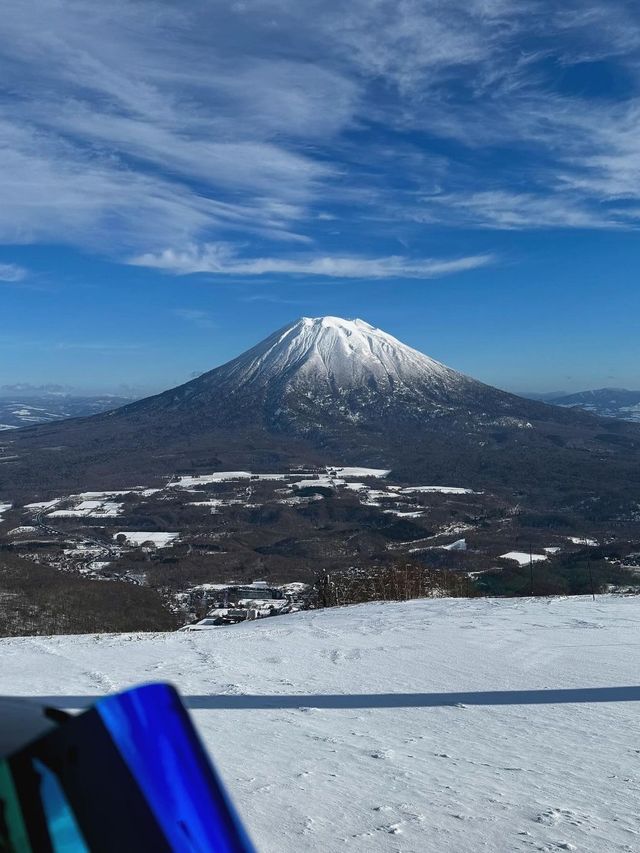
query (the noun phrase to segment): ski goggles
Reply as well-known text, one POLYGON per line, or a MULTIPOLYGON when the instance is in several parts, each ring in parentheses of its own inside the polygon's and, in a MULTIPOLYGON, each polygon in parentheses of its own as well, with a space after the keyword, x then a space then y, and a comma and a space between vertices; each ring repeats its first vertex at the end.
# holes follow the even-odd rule
POLYGON ((253 853, 254 849, 219 778, 207 756, 177 692, 167 684, 149 684, 101 699, 91 709, 74 717, 55 710, 50 715, 60 724, 0 761, 0 853, 84 853, 88 851, 152 853, 175 851, 187 853, 253 853))

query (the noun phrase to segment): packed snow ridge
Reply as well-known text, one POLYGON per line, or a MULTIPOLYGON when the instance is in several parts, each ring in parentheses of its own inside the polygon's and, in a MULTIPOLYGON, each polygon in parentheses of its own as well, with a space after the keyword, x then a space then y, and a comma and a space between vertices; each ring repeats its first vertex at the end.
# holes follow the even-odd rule
POLYGON ((413 386, 416 381, 456 384, 465 379, 462 375, 401 342, 389 334, 360 319, 349 320, 330 316, 315 318, 304 317, 278 331, 233 361, 219 369, 216 373, 224 372, 228 380, 240 386, 251 384, 266 384, 274 380, 284 380, 289 383, 302 380, 317 385, 320 381, 343 389, 363 387, 374 382, 377 388, 392 390, 399 386, 413 386))

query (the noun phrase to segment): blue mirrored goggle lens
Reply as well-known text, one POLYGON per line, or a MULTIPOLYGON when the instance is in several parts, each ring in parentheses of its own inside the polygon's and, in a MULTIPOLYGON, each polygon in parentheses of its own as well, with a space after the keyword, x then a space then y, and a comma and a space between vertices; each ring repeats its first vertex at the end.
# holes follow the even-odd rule
POLYGON ((14 754, 0 768, 0 851, 79 853, 89 851, 178 851, 186 853, 250 853, 254 850, 203 748, 175 689, 165 684, 151 684, 109 697, 14 754))

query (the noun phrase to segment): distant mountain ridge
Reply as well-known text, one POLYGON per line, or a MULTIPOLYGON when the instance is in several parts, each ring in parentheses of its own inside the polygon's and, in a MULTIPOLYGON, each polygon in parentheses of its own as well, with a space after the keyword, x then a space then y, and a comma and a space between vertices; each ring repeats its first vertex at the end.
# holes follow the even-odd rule
POLYGON ((577 407, 604 417, 618 418, 626 421, 640 422, 640 391, 614 388, 604 388, 557 396, 547 399, 555 405, 566 407, 577 407))
POLYGON ((69 418, 86 417, 123 406, 131 402, 131 398, 107 394, 91 396, 77 395, 64 392, 43 391, 42 393, 36 393, 20 386, 13 386, 18 389, 14 394, 0 392, 0 431, 47 423, 69 418))

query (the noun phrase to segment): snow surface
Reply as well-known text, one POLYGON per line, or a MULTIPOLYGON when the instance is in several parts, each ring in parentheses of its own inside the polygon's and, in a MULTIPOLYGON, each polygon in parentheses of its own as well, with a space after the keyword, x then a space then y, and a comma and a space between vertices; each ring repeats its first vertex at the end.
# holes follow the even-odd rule
POLYGON ((287 475, 283 474, 263 474, 255 475, 250 472, 244 471, 226 471, 224 472, 216 472, 209 474, 189 476, 182 476, 173 481, 168 484, 170 487, 187 488, 200 485, 239 480, 249 480, 253 478, 260 480, 284 480, 287 475))
POLYGON ((55 506, 61 502, 62 498, 56 498, 51 500, 31 503, 25 505, 25 509, 31 509, 36 511, 50 508, 55 506))
POLYGON ((11 509, 13 504, 9 503, 0 503, 0 521, 4 520, 3 519, 3 513, 11 509))
MULTIPOLYGON (((181 476, 167 484, 171 487, 188 488, 222 482, 247 480, 262 481, 275 481, 284 480, 291 476, 295 476, 295 472, 285 473, 264 473, 258 474, 247 471, 224 471, 201 475, 181 476)), ((384 478, 390 473, 390 469, 379 469, 360 467, 349 467, 327 466, 324 473, 318 475, 325 481, 331 480, 337 484, 343 484, 345 479, 336 479, 336 475, 348 479, 361 477, 384 478)))
POLYGON ((548 554, 543 554, 515 551, 511 551, 499 556, 499 558, 502 559, 512 560, 517 562, 521 565, 528 565, 532 561, 534 562, 548 560, 548 554))
POLYGON ((406 487, 400 490, 403 493, 431 493, 429 492, 448 494, 474 494, 473 490, 468 488, 447 486, 429 485, 431 486, 418 486, 406 487))
POLYGON ((452 551, 467 551, 467 543, 465 538, 455 540, 455 541, 449 544, 440 546, 442 549, 452 551))
POLYGON ((57 510, 47 513, 47 518, 68 517, 114 517, 123 513, 123 504, 106 500, 82 500, 74 509, 57 510))
POLYGON ((596 546, 599 544, 597 540, 591 538, 581 537, 568 537, 569 541, 575 544, 582 545, 592 546, 596 546))
POLYGON ((341 467, 327 466, 327 470, 336 473, 341 477, 349 479, 362 477, 383 478, 387 476, 391 473, 390 469, 377 469, 361 467, 341 467))
POLYGON ((319 475, 319 477, 315 479, 302 480, 292 484, 293 489, 304 489, 318 487, 331 488, 346 485, 345 480, 325 475, 319 475))
POLYGON ((114 534, 114 539, 121 535, 124 535, 128 544, 136 546, 140 546, 146 542, 150 542, 157 547, 167 547, 171 546, 180 534, 176 532, 159 532, 137 531, 120 531, 114 534))
POLYGON ((61 707, 85 706, 94 696, 149 680, 167 679, 178 685, 193 711, 194 719, 261 853, 367 853, 373 851, 412 853, 488 853, 575 850, 585 853, 639 851, 640 744, 637 651, 640 641, 640 599, 606 596, 596 599, 431 600, 368 605, 295 614, 227 628, 190 633, 18 638, 1 640, 0 694, 49 696, 61 707))
POLYGON ((81 493, 77 495, 73 495, 70 497, 84 501, 103 501, 109 498, 120 496, 132 493, 133 489, 126 489, 124 490, 98 491, 90 491, 81 493))
POLYGON ((376 387, 394 392, 400 387, 414 388, 416 381, 457 385, 468 380, 462 375, 401 342, 394 337, 360 319, 351 320, 330 316, 312 318, 304 317, 276 332, 236 359, 216 370, 216 376, 225 375, 226 380, 238 388, 255 384, 261 386, 287 375, 289 386, 309 383, 314 386, 325 385, 330 389, 362 388, 374 383, 376 387))

